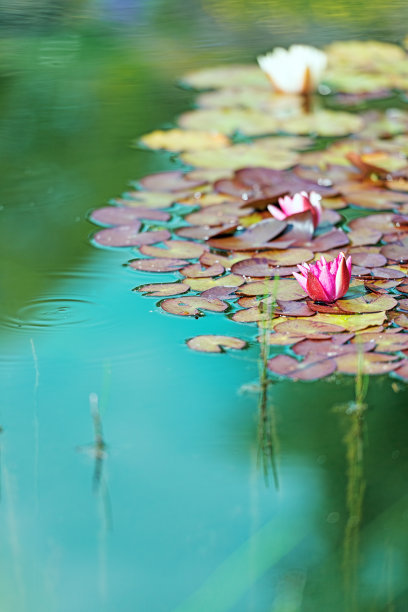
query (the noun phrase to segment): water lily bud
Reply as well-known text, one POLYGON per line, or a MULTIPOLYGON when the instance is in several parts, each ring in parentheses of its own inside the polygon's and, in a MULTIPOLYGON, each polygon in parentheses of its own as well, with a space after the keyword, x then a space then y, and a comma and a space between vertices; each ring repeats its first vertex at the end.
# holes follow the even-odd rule
POLYGON ((294 194, 294 196, 286 196, 278 200, 280 208, 269 204, 268 209, 272 216, 279 220, 284 220, 292 215, 310 210, 315 230, 320 221, 322 211, 320 202, 322 197, 317 193, 313 191, 309 194, 303 190, 302 192, 294 194))
POLYGON ((349 287, 351 276, 351 257, 346 258, 344 253, 340 253, 335 260, 331 262, 327 262, 323 256, 314 264, 310 264, 304 263, 298 266, 300 273, 293 273, 296 279, 308 295, 315 301, 326 303, 331 303, 344 296, 349 287))
POLYGON ((305 45, 292 45, 288 50, 278 47, 273 51, 263 56, 257 58, 260 67, 265 72, 275 88, 277 92, 292 94, 305 94, 316 90, 327 64, 327 57, 324 52, 314 47, 305 45))

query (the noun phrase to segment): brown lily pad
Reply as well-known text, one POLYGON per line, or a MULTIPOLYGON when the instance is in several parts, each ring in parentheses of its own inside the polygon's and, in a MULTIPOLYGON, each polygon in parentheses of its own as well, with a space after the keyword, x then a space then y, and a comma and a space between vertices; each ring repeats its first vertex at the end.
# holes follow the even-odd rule
POLYGON ((191 289, 188 285, 178 282, 174 283, 164 283, 148 284, 139 286, 134 288, 133 291, 142 292, 147 296, 156 297, 164 297, 182 294, 189 291, 191 289))
POLYGON ((381 247, 381 253, 389 260, 396 261, 402 263, 408 261, 408 247, 396 244, 389 244, 381 247))
POLYGON ((181 191, 183 192, 190 189, 192 190, 202 185, 207 181, 193 180, 190 178, 183 172, 179 170, 173 171, 165 171, 148 175, 139 180, 139 184, 145 189, 149 191, 164 192, 176 192, 181 191))
POLYGON ((184 276, 191 278, 202 278, 218 276, 224 273, 224 267, 219 264, 215 264, 209 267, 202 267, 201 264, 197 263, 196 264, 192 264, 180 270, 180 273, 184 276))
POLYGON ((350 353, 357 353, 359 350, 368 351, 375 349, 375 341, 371 340, 359 345, 353 344, 339 344, 332 341, 332 339, 324 340, 305 339, 295 345, 292 349, 298 356, 321 355, 331 358, 350 353))
POLYGON ((336 324, 321 322, 315 320, 316 316, 312 319, 298 319, 285 321, 276 325, 275 328, 277 332, 285 332, 304 337, 311 337, 318 336, 324 338, 326 334, 333 334, 345 331, 345 328, 341 326, 340 322, 336 324))
POLYGON ((379 253, 361 252, 356 253, 352 252, 352 259, 354 265, 370 268, 377 268, 382 266, 386 264, 388 259, 379 253))
POLYGON ((388 373, 398 368, 401 362, 394 362, 398 357, 379 353, 370 352, 366 353, 350 353, 336 357, 335 359, 338 371, 342 373, 357 375, 360 373, 372 375, 378 375, 388 373))
POLYGON ((280 299, 286 301, 292 301, 304 299, 306 294, 297 281, 293 279, 283 279, 278 281, 272 280, 258 281, 247 283, 241 286, 238 293, 248 296, 258 296, 271 295, 276 299, 280 299))
POLYGON ((382 295, 378 296, 372 293, 369 293, 360 297, 348 299, 341 299, 337 301, 338 306, 344 311, 350 313, 373 313, 385 311, 393 309, 397 304, 397 300, 389 295, 382 295))
POLYGON ((247 346, 246 342, 238 338, 229 336, 217 335, 200 335, 187 340, 187 344, 190 349, 200 352, 215 353, 222 353, 226 349, 230 349, 241 350, 247 346))
POLYGON ((99 230, 93 237, 94 242, 100 245, 110 247, 123 247, 147 245, 158 243, 170 238, 170 233, 166 230, 150 231, 139 233, 140 223, 135 222, 131 225, 122 225, 107 229, 99 230))
POLYGON ((268 242, 283 232, 287 225, 285 221, 279 221, 275 219, 268 219, 254 225, 244 231, 240 234, 232 237, 224 238, 214 238, 209 240, 209 244, 214 248, 225 250, 254 250, 264 248, 269 248, 268 242))
POLYGON ((275 309, 275 314, 283 315, 291 317, 308 317, 312 316, 316 313, 309 308, 308 304, 304 302, 294 301, 289 301, 277 300, 277 306, 275 309))
POLYGON ((309 381, 323 378, 332 374, 336 369, 336 362, 332 359, 327 358, 316 360, 316 358, 299 361, 294 358, 287 355, 277 355, 268 361, 268 369, 275 374, 297 380, 309 381))
POLYGON ((164 247, 159 247, 145 246, 140 248, 140 252, 144 255, 157 258, 167 258, 190 259, 195 259, 200 257, 205 251, 205 246, 188 241, 172 240, 164 240, 164 247))
POLYGON ((140 139, 140 143, 145 146, 152 149, 164 149, 170 151, 192 151, 206 149, 215 149, 227 147, 230 141, 224 133, 220 133, 214 126, 214 131, 207 131, 196 129, 179 129, 157 130, 145 135, 140 139))
POLYGON ((157 210, 140 207, 114 206, 106 206, 93 211, 90 216, 91 221, 98 224, 109 226, 131 225, 134 223, 138 226, 138 221, 142 219, 167 222, 170 218, 170 214, 157 210))
POLYGON ((204 226, 188 226, 179 228, 175 230, 177 236, 189 239, 202 240, 208 240, 213 237, 226 234, 231 234, 237 229, 238 225, 237 223, 231 223, 214 227, 204 226))
POLYGON ((228 308, 228 304, 218 299, 212 299, 210 300, 205 298, 192 296, 188 296, 186 297, 171 298, 162 301, 160 305, 162 309, 169 313, 184 316, 193 316, 197 317, 202 315, 201 311, 204 310, 215 312, 223 312, 228 308))
POLYGON ((188 262, 185 260, 173 258, 166 258, 162 258, 142 259, 134 259, 129 262, 129 266, 134 269, 139 271, 164 273, 165 272, 173 272, 185 267, 188 262))

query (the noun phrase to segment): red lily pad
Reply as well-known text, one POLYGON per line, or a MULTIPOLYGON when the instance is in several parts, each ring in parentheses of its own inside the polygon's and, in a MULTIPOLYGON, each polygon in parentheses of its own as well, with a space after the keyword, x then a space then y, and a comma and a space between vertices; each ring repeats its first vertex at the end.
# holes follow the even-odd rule
POLYGON ((139 286, 134 288, 133 291, 143 292, 145 296, 158 297, 164 297, 182 294, 189 291, 191 289, 188 285, 178 282, 174 283, 165 283, 147 284, 139 286))
POLYGON ((144 246, 140 248, 140 252, 150 257, 161 258, 195 259, 200 257, 205 250, 205 246, 188 241, 170 240, 164 240, 164 247, 160 247, 144 246))
POLYGON ((185 267, 188 262, 186 260, 171 258, 153 258, 151 259, 134 259, 129 262, 129 266, 134 269, 139 271, 164 273, 165 272, 173 272, 185 267))
POLYGON ((309 381, 323 378, 332 374, 336 369, 336 362, 332 359, 325 358, 320 360, 312 359, 306 359, 300 362, 294 358, 287 355, 277 355, 268 361, 268 369, 275 374, 297 380, 309 381))
POLYGON ((140 226, 139 220, 144 219, 158 221, 168 221, 170 218, 170 214, 157 210, 140 207, 114 206, 107 206, 94 210, 91 214, 90 219, 95 223, 108 226, 132 225, 134 224, 140 226))
POLYGON ((201 310, 205 310, 215 312, 223 312, 228 308, 228 304, 218 299, 214 299, 210 300, 205 298, 192 296, 188 296, 186 297, 172 298, 164 300, 160 303, 162 309, 169 313, 184 316, 196 316, 194 317, 202 316, 201 310))
POLYGON ((247 346, 246 342, 238 338, 229 336, 217 335, 200 335, 187 340, 187 344, 190 349, 200 352, 215 353, 220 353, 224 352, 224 349, 230 349, 241 350, 247 346))

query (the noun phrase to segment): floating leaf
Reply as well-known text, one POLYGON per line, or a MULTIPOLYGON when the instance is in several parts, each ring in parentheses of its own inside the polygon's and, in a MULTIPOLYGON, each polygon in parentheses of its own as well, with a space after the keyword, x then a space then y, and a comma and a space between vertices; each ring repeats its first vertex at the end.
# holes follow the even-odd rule
POLYGON ((187 340, 187 344, 190 349, 201 352, 219 353, 224 352, 224 349, 233 349, 240 350, 246 347, 247 343, 244 341, 235 337, 219 335, 202 335, 191 338, 187 340))
POLYGON ((197 317, 202 315, 201 310, 206 310, 214 312, 223 312, 228 308, 228 304, 218 299, 214 299, 210 300, 205 298, 192 296, 188 296, 186 297, 172 298, 164 300, 160 303, 162 309, 169 313, 184 316, 193 316, 197 317))
POLYGON ((318 252, 323 252, 340 247, 345 246, 350 242, 347 235, 342 229, 335 228, 328 232, 319 236, 309 243, 304 246, 310 247, 313 251, 318 252))
POLYGON ((283 279, 278 281, 272 280, 257 281, 244 284, 239 288, 239 293, 248 296, 258 296, 271 295, 278 299, 289 301, 304 299, 306 294, 297 281, 293 279, 283 279))
POLYGON ((406 380, 408 380, 408 359, 406 359, 399 363, 398 369, 397 367, 394 371, 396 375, 406 380))
POLYGON ((186 278, 182 281, 189 285, 193 291, 204 291, 213 287, 237 287, 243 284, 245 281, 242 276, 234 274, 227 274, 223 276, 216 279, 210 278, 186 278))
POLYGON ((350 353, 355 353, 359 351, 369 351, 374 349, 375 345, 375 340, 370 340, 360 345, 352 344, 341 344, 333 342, 332 339, 325 340, 305 339, 295 345, 292 349, 298 356, 321 355, 331 358, 350 353))
POLYGON ((270 248, 270 241, 281 233, 287 226, 286 222, 273 219, 268 219, 254 225, 244 231, 240 234, 232 237, 224 238, 213 238, 209 240, 209 244, 214 248, 225 250, 250 250, 270 248))
POLYGON ((209 267, 203 267, 199 264, 192 264, 180 270, 180 273, 184 276, 191 278, 204 278, 209 277, 218 276, 224 273, 224 267, 219 264, 215 264, 209 267))
POLYGON ((199 168, 214 168, 228 170, 235 170, 249 165, 261 166, 278 170, 283 170, 289 168, 294 165, 299 161, 299 154, 289 149, 281 148, 277 141, 276 148, 267 149, 259 144, 262 141, 256 141, 252 143, 238 144, 220 149, 216 151, 204 150, 189 151, 182 154, 181 158, 184 163, 195 166, 199 168))
POLYGON ((393 309, 397 304, 397 300, 388 295, 375 296, 377 295, 370 293, 360 297, 349 299, 341 299, 337 301, 338 306, 344 311, 352 313, 377 313, 393 309))
POLYGON ((286 276, 292 276, 293 272, 298 270, 296 267, 276 267, 268 258, 260 257, 246 259, 234 264, 231 269, 235 273, 248 277, 263 277, 286 276))
POLYGON ((153 258, 151 259, 134 259, 129 262, 129 266, 134 269, 139 271, 154 272, 173 272, 182 268, 185 267, 188 262, 185 260, 173 258, 153 258))
POLYGON ((376 350, 379 352, 396 352, 408 349, 408 334, 370 332, 363 332, 350 341, 354 344, 358 344, 370 342, 374 342, 376 346, 376 350))
POLYGON ((381 252, 387 259, 400 262, 408 262, 408 247, 396 244, 389 244, 381 247, 381 252))
POLYGON ((354 332, 368 328, 368 327, 381 325, 386 320, 386 316, 385 312, 381 312, 377 313, 354 314, 346 315, 317 313, 312 321, 318 321, 324 323, 335 324, 341 326, 348 331, 354 332))
POLYGON ((267 312, 263 312, 258 306, 235 311, 231 317, 233 321, 241 323, 251 323, 255 322, 266 321, 269 319, 269 315, 267 312))
POLYGON ((375 268, 380 267, 386 264, 388 259, 379 253, 361 252, 352 252, 352 259, 353 263, 359 266, 363 266, 369 268, 375 268))
POLYGON ((182 294, 190 290, 189 286, 182 283, 178 282, 176 283, 164 283, 148 284, 139 286, 134 288, 133 291, 143 292, 145 295, 155 297, 165 297, 175 295, 182 294))
POLYGON ((201 181, 193 180, 186 175, 183 171, 176 170, 174 171, 166 171, 148 175, 139 180, 139 184, 145 189, 149 191, 164 192, 175 192, 195 189, 207 181, 201 181))
POLYGON ((287 355, 277 355, 268 361, 268 369, 275 374, 291 378, 295 380, 302 380, 306 381, 315 380, 331 375, 336 369, 336 362, 331 359, 310 359, 299 361, 294 358, 287 355))
POLYGON ((325 338, 327 334, 332 334, 346 331, 345 328, 339 323, 338 324, 328 323, 316 320, 317 314, 311 319, 296 319, 285 321, 276 325, 276 332, 284 332, 303 337, 317 337, 325 338))
POLYGON ((223 286, 216 286, 201 292, 201 297, 208 299, 212 299, 217 298, 221 300, 229 299, 235 295, 236 286, 229 287, 223 286))
POLYGON ((308 304, 304 302, 294 301, 289 301, 277 300, 278 307, 275 310, 275 314, 280 314, 291 317, 307 317, 315 315, 314 311, 309 308, 308 304))
POLYGON ((207 149, 214 149, 223 148, 229 145, 230 141, 224 134, 217 131, 214 126, 214 131, 210 132, 193 128, 192 130, 182 129, 157 130, 141 137, 140 142, 147 147, 153 149, 163 149, 171 151, 193 151, 207 149))
POLYGON ((347 235, 350 241, 353 246, 358 246, 373 245, 377 244, 380 240, 382 236, 382 232, 378 231, 374 229, 366 228, 367 229, 361 228, 357 230, 350 231, 347 235))
POLYGON ((271 115, 252 109, 220 108, 218 109, 201 109, 187 112, 181 115, 178 120, 178 124, 183 128, 187 130, 202 130, 209 126, 218 132, 225 134, 232 134, 237 131, 250 136, 266 134, 270 134, 278 130, 278 121, 271 115))
POLYGON ((233 233, 237 228, 238 224, 236 222, 231 224, 226 224, 211 228, 207 226, 195 226, 181 227, 175 231, 176 235, 189 239, 204 240, 209 240, 211 237, 216 236, 233 233))
POLYGON ((205 252, 205 246, 188 241, 172 240, 165 240, 164 243, 165 247, 158 247, 146 246, 139 248, 140 252, 147 256, 159 258, 165 258, 194 259, 198 258, 205 252))
POLYGON ((318 110, 311 114, 307 114, 281 121, 281 129, 286 132, 298 134, 316 134, 322 136, 342 136, 359 132, 363 126, 363 121, 359 116, 349 113, 324 110, 318 110))
POLYGON ((93 211, 90 216, 91 221, 95 223, 108 226, 133 225, 137 226, 139 218, 140 219, 159 221, 168 221, 170 218, 170 214, 157 210, 151 210, 146 208, 140 207, 114 206, 107 206, 93 211))
POLYGON ((270 92, 270 85, 263 74, 256 65, 252 64, 245 65, 231 64, 203 69, 189 73, 183 76, 182 82, 196 89, 206 89, 227 87, 236 86, 245 86, 265 88, 270 92))
POLYGON ((351 353, 339 356, 335 358, 338 371, 342 373, 358 375, 360 373, 372 375, 377 375, 391 372, 397 368, 402 363, 393 361, 398 357, 379 353, 367 352, 369 353, 353 354, 351 353))
POLYGON ((94 242, 103 246, 116 247, 121 247, 147 245, 158 243, 170 238, 170 233, 166 230, 139 232, 140 224, 135 223, 131 225, 124 225, 102 230, 93 235, 94 242))

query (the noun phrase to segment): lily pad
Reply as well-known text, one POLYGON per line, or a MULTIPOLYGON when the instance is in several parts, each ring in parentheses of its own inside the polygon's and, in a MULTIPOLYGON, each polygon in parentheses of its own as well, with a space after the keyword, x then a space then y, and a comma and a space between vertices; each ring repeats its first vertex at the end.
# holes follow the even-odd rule
POLYGON ((146 246, 139 248, 140 252, 147 256, 158 258, 164 258, 193 259, 199 258, 205 251, 205 246, 188 241, 170 240, 165 240, 164 243, 165 247, 158 247, 146 246))
POLYGON ((150 231, 139 233, 140 225, 136 222, 131 225, 123 225, 112 228, 102 230, 93 235, 93 241, 100 245, 111 247, 122 247, 148 245, 158 243, 170 238, 170 233, 166 230, 150 231))
POLYGON ((164 300, 160 303, 162 309, 169 313, 184 316, 196 316, 194 317, 202 316, 201 310, 205 310, 215 312, 223 312, 228 308, 228 304, 218 299, 212 299, 210 300, 205 298, 192 296, 188 296, 186 297, 172 298, 164 300))
POLYGON ((246 342, 238 338, 229 336, 217 335, 200 335, 187 340, 187 344, 190 349, 201 352, 214 353, 220 353, 224 352, 224 349, 230 349, 241 350, 247 346, 246 342))
POLYGON ((91 214, 90 218, 92 222, 106 226, 137 225, 139 220, 142 219, 167 222, 170 218, 170 214, 162 211, 140 207, 114 206, 108 206, 94 210, 91 214))
MULTIPOLYGON (((252 109, 220 108, 218 109, 201 109, 187 112, 181 115, 178 120, 178 124, 186 130, 201 130, 206 129, 209 125, 214 130, 223 134, 232 134, 238 131, 246 135, 251 136, 266 134, 270 134, 277 131, 279 124, 277 120, 269 114, 252 109)), ((206 147, 193 147, 202 149, 206 147)))
POLYGON ((157 130, 145 135, 140 139, 140 143, 149 148, 154 149, 164 149, 170 151, 192 151, 208 149, 216 149, 223 148, 229 145, 230 141, 225 134, 221 133, 214 127, 212 132, 198 129, 179 129, 157 130))
POLYGON ((182 81, 185 84, 196 89, 207 89, 237 86, 247 86, 264 88, 270 91, 270 85, 263 74, 255 64, 229 64, 211 68, 207 68, 191 72, 183 76, 182 81))
POLYGON ((376 326, 381 325, 386 320, 386 316, 385 312, 375 312, 377 313, 354 314, 344 315, 317 313, 314 318, 313 321, 324 323, 340 325, 347 331, 354 332, 368 328, 372 326, 376 326))
POLYGON ((284 332, 304 337, 312 337, 317 336, 325 338, 327 334, 332 334, 344 332, 346 328, 340 325, 340 320, 338 324, 328 323, 316 320, 317 314, 311 319, 296 319, 290 320, 277 324, 275 328, 277 332, 284 332))
POLYGON ((187 292, 191 289, 188 285, 178 282, 174 283, 164 283, 148 284, 139 286, 133 289, 133 291, 142 292, 145 296, 160 297, 164 297, 182 294, 187 292))
POLYGON ((185 267, 188 262, 184 260, 172 258, 154 258, 150 259, 135 259, 130 261, 129 266, 134 269, 139 271, 164 273, 165 272, 173 272, 182 268, 185 267))
POLYGON ((397 357, 381 353, 368 352, 368 353, 355 354, 350 353, 336 357, 335 359, 338 371, 342 373, 357 375, 360 373, 372 375, 376 375, 388 373, 398 368, 401 362, 396 362, 397 357))
POLYGON ((377 313, 393 309, 397 304, 397 300, 388 295, 375 296, 377 295, 370 293, 360 297, 349 299, 341 299, 337 301, 337 303, 343 311, 351 313, 377 313))
POLYGON ((214 248, 225 250, 252 250, 270 248, 270 241, 283 232, 287 225, 285 221, 279 221, 275 219, 270 219, 259 222, 247 229, 240 234, 232 237, 222 238, 213 238, 209 240, 209 244, 214 248))
POLYGON ((209 277, 218 276, 224 273, 224 267, 219 264, 215 264, 211 266, 207 267, 203 267, 199 264, 192 264, 180 270, 180 273, 184 276, 191 278, 204 278, 209 277))
POLYGON ((268 361, 268 369, 275 374, 291 378, 295 380, 301 380, 306 381, 317 380, 331 375, 336 369, 336 362, 331 359, 308 359, 301 361, 287 355, 277 355, 268 361))
POLYGON ((283 279, 278 281, 272 280, 257 281, 248 283, 246 283, 239 288, 239 293, 248 296, 258 296, 271 295, 276 299, 280 299, 286 301, 294 301, 304 299, 306 294, 297 281, 293 279, 283 279))
POLYGON ((305 114, 302 116, 291 118, 281 121, 281 129, 286 132, 298 134, 316 134, 320 136, 342 136, 359 132, 363 127, 363 122, 361 118, 354 114, 338 111, 319 110, 311 114, 305 114))

